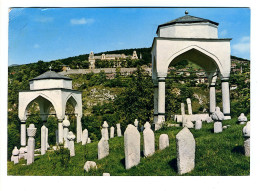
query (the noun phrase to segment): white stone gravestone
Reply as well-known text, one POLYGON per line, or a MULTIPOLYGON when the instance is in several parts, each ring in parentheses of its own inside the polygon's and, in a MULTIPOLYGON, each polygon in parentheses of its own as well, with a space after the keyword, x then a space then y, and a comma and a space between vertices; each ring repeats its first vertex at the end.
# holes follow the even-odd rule
POLYGON ((250 156, 250 120, 243 129, 243 135, 245 139, 244 144, 245 157, 246 156, 250 156))
POLYGON ((102 126, 101 133, 102 137, 106 140, 110 140, 109 139, 108 127, 109 127, 107 122, 105 120, 102 126))
POLYGON ((167 147, 169 147, 169 139, 167 134, 161 134, 159 138, 159 150, 162 150, 166 148, 167 147))
POLYGON ((144 141, 143 145, 144 149, 143 147, 144 156, 147 157, 153 155, 155 151, 155 138, 154 133, 151 128, 151 126, 149 122, 146 122, 144 126, 145 128, 143 132, 143 135, 144 141))
POLYGON ((19 162, 19 153, 20 153, 16 146, 15 146, 12 152, 12 157, 11 161, 15 162, 14 163, 14 164, 18 164, 19 162))
POLYGON ((87 143, 91 143, 91 139, 89 137, 87 143))
POLYGON ((35 145, 35 141, 34 137, 36 134, 37 129, 35 128, 34 124, 30 124, 29 127, 28 129, 27 127, 27 134, 29 138, 28 137, 28 142, 27 157, 27 165, 29 165, 33 163, 34 161, 34 155, 35 145))
POLYGON ((187 100, 188 110, 188 114, 191 115, 192 115, 192 109, 191 100, 192 99, 188 98, 187 98, 186 102, 187 100))
POLYGON ((110 138, 114 138, 114 132, 115 130, 113 126, 110 128, 110 138))
POLYGON ((69 146, 70 154, 71 158, 73 156, 75 156, 74 140, 76 138, 74 134, 72 134, 74 133, 70 131, 68 134, 67 138, 69 141, 69 146))
POLYGON ((197 120, 195 124, 195 128, 196 130, 200 130, 202 127, 202 121, 201 120, 197 120))
POLYGON ((109 155, 109 145, 108 140, 106 140, 102 137, 98 144, 98 158, 99 160, 109 155))
POLYGON ((238 116, 238 120, 239 124, 245 124, 247 121, 247 117, 243 114, 245 113, 241 113, 239 117, 238 116))
POLYGON ((47 144, 46 143, 46 128, 44 124, 41 128, 41 155, 44 155, 46 152, 47 145, 46 147, 47 144))
POLYGON ((120 137, 122 136, 120 124, 119 122, 117 125, 116 123, 117 131, 117 136, 120 137))
POLYGON ((90 169, 97 169, 97 166, 95 162, 93 161, 87 161, 84 166, 84 170, 86 170, 86 172, 89 172, 90 169))
POLYGON ((185 115, 185 104, 183 103, 181 103, 181 115, 185 115))
POLYGON ((215 112, 213 112, 212 116, 211 116, 214 121, 214 133, 218 133, 222 132, 223 128, 222 127, 222 120, 224 120, 224 114, 221 112, 219 107, 216 107, 215 110, 215 112))
POLYGON ((84 129, 82 135, 82 145, 86 145, 86 144, 88 140, 88 130, 86 129, 84 129))

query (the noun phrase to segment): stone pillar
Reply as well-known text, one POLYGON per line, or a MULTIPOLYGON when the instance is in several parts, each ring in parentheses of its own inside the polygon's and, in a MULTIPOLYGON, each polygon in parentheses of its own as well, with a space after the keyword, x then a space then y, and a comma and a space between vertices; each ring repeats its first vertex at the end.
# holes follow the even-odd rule
POLYGON ((192 115, 192 107, 190 98, 187 98, 186 102, 187 101, 188 110, 188 114, 191 115, 192 115))
POLYGON ((34 137, 36 134, 36 130, 37 130, 34 125, 35 124, 30 124, 29 128, 27 128, 27 135, 29 136, 28 141, 27 156, 27 165, 29 165, 33 163, 34 161, 34 157, 35 141, 34 137))
POLYGON ((77 143, 81 142, 82 138, 82 126, 81 119, 81 115, 77 115, 77 143))
POLYGON ((59 144, 63 144, 63 130, 62 119, 58 119, 58 142, 59 144))
POLYGON ((46 149, 47 151, 49 147, 48 140, 48 128, 46 126, 46 149))
POLYGON ((165 121, 165 79, 164 77, 160 77, 159 79, 158 77, 158 119, 157 123, 161 124, 162 123, 165 121))
POLYGON ((229 84, 229 78, 223 78, 221 79, 222 87, 222 95, 223 109, 224 117, 225 121, 227 119, 231 119, 230 110, 230 99, 229 84))
POLYGON ((185 104, 183 103, 181 103, 181 115, 185 115, 185 104))
POLYGON ((215 89, 215 85, 211 85, 209 86, 210 90, 210 116, 214 111, 215 113, 216 103, 216 96, 215 89))
POLYGON ((154 86, 154 122, 152 123, 156 124, 158 121, 158 83, 155 83, 154 86))
POLYGON ((26 122, 25 121, 21 121, 21 133, 20 131, 21 135, 21 146, 26 146, 26 122))
POLYGON ((46 152, 46 144, 47 146, 46 139, 46 128, 44 124, 41 128, 41 155, 44 155, 46 152))

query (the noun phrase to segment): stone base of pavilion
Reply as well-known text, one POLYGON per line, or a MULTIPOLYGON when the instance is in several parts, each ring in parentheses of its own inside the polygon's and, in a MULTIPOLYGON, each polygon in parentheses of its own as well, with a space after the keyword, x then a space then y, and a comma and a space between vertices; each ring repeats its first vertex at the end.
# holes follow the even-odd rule
POLYGON ((191 115, 175 115, 174 118, 175 121, 181 123, 183 122, 183 117, 186 119, 190 119, 190 121, 194 122, 198 120, 206 121, 206 120, 209 116, 209 114, 195 114, 191 115))

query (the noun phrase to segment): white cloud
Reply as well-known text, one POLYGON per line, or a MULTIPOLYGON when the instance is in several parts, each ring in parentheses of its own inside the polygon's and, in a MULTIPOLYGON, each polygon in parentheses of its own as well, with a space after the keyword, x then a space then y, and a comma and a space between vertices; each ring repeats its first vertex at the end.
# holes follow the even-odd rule
POLYGON ((238 43, 234 44, 232 47, 233 50, 240 53, 249 53, 250 51, 250 38, 249 36, 245 36, 243 37, 240 39, 239 39, 238 43))
POLYGON ((70 22, 72 25, 77 25, 90 24, 94 23, 95 20, 91 18, 87 19, 86 18, 82 18, 80 19, 71 19, 70 22))
POLYGON ((39 18, 35 18, 34 21, 43 23, 52 22, 54 20, 53 17, 37 17, 39 18))
POLYGON ((35 48, 39 48, 41 46, 38 44, 34 44, 33 48, 34 47, 35 48))
POLYGON ((225 30, 223 30, 220 32, 220 36, 224 37, 225 36, 227 35, 227 30, 223 29, 225 30))

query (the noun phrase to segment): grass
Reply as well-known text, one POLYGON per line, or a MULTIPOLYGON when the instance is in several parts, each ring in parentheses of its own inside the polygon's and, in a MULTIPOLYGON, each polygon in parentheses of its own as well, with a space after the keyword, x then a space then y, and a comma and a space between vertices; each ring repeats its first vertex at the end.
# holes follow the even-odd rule
MULTIPOLYGON (((101 160, 97 160, 97 142, 94 142, 85 146, 79 144, 75 144, 75 149, 76 156, 71 158, 67 167, 62 167, 58 156, 53 151, 49 151, 43 156, 39 156, 35 157, 35 162, 29 166, 25 165, 26 161, 24 160, 20 160, 19 164, 15 165, 11 162, 8 162, 8 175, 23 175, 62 176, 102 176, 103 172, 107 172, 114 176, 177 176, 176 147, 175 135, 183 128, 179 127, 168 127, 155 132, 156 140, 156 153, 152 156, 145 159, 141 153, 141 160, 139 165, 127 170, 124 167, 124 137, 116 137, 109 140, 110 152, 109 156, 101 160), (161 151, 158 150, 158 144, 159 136, 163 133, 168 134, 171 146, 161 151), (97 163, 98 169, 85 172, 83 168, 84 165, 87 160, 95 161, 97 163)), ((191 172, 182 176, 211 176, 219 175, 223 176, 232 175, 250 175, 250 158, 245 156, 244 157, 243 144, 244 139, 242 135, 242 129, 244 125, 240 125, 236 124, 236 119, 231 119, 233 120, 224 121, 223 124, 229 124, 232 126, 218 134, 213 134, 213 123, 209 124, 203 123, 203 128, 200 130, 191 129, 192 132, 196 141, 196 150, 195 169, 191 172)), ((141 151, 143 142, 141 134, 141 151)))

